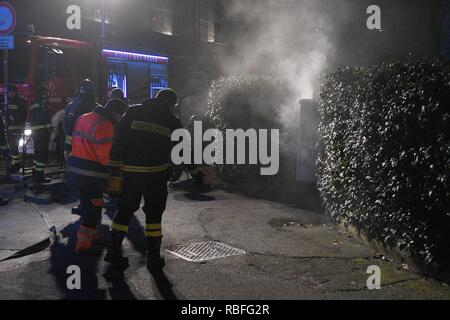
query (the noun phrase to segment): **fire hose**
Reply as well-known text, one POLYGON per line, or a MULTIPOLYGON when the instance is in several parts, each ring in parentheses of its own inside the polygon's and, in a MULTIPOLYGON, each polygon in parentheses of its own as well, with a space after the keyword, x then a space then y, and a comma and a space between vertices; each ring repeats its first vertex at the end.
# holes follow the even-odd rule
POLYGON ((47 213, 43 210, 37 205, 31 202, 27 202, 40 216, 46 225, 49 233, 49 237, 31 246, 17 252, 10 256, 4 259, 0 260, 0 262, 19 258, 33 254, 44 250, 58 239, 60 239, 60 234, 55 225, 51 223, 47 213))

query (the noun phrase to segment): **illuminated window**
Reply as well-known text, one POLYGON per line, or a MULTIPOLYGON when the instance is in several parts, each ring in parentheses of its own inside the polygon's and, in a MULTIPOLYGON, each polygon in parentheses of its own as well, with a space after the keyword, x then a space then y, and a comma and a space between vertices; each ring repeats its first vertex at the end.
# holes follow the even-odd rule
POLYGON ((199 36, 201 41, 214 42, 215 40, 215 0, 197 0, 197 20, 199 36))
POLYGON ((150 15, 149 16, 151 28, 153 31, 169 35, 172 35, 172 19, 171 0, 148 0, 149 7, 150 11, 150 15))

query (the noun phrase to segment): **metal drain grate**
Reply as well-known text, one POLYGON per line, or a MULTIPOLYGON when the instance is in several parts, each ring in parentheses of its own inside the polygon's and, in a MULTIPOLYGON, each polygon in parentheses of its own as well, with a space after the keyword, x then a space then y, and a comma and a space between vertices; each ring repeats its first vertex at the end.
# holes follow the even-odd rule
POLYGON ((185 260, 195 262, 197 262, 214 259, 225 257, 245 254, 245 251, 231 246, 223 243, 212 241, 208 241, 204 242, 194 243, 191 244, 180 246, 172 250, 166 250, 173 254, 180 257, 185 260))

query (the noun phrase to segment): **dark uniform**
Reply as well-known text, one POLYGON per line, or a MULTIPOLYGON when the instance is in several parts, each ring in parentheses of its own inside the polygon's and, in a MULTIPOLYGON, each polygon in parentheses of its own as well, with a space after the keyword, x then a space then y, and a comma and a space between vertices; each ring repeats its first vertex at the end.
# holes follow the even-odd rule
POLYGON ((49 142, 52 126, 49 108, 48 93, 46 87, 40 87, 37 100, 33 102, 30 108, 30 119, 34 149, 33 183, 39 183, 47 182, 44 177, 44 170, 48 162, 49 142))
POLYGON ((65 110, 65 114, 63 122, 63 128, 65 135, 65 153, 67 157, 71 151, 72 145, 72 132, 75 124, 79 117, 82 115, 90 112, 100 105, 96 104, 95 99, 95 93, 93 83, 89 80, 83 80, 78 89, 74 100, 67 105, 65 110))
POLYGON ((162 231, 161 227, 162 215, 165 210, 168 191, 167 186, 172 145, 171 135, 174 130, 182 127, 180 120, 174 116, 170 110, 171 104, 176 105, 176 94, 172 91, 175 96, 175 102, 171 103, 161 99, 151 99, 140 105, 130 107, 125 115, 117 126, 111 151, 110 166, 117 169, 121 168, 123 176, 123 190, 118 203, 118 210, 113 220, 111 228, 112 246, 104 260, 120 266, 127 267, 128 263, 127 259, 122 257, 121 246, 124 237, 128 230, 128 225, 132 216, 140 207, 141 198, 144 197, 145 203, 143 210, 146 216, 145 234, 147 241, 148 264, 149 268, 160 266, 164 262, 160 258, 160 249, 162 237, 162 231))
POLYGON ((19 153, 19 142, 23 135, 25 127, 26 116, 27 112, 27 103, 26 99, 21 96, 17 93, 17 87, 11 85, 8 92, 12 92, 13 96, 10 95, 8 101, 8 113, 9 117, 7 135, 7 141, 10 154, 11 158, 11 162, 10 173, 15 173, 19 171, 21 166, 21 157, 19 153))

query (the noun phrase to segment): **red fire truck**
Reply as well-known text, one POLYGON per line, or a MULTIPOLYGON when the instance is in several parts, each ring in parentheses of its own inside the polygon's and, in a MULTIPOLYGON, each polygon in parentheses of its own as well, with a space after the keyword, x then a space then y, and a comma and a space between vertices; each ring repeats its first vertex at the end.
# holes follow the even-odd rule
MULTIPOLYGON (((52 151, 58 151, 62 132, 61 124, 64 117, 65 107, 72 99, 77 86, 83 79, 88 78, 94 81, 99 101, 104 97, 111 87, 120 87, 131 102, 140 102, 149 97, 154 97, 160 89, 168 87, 168 69, 169 58, 147 52, 139 48, 131 48, 120 44, 104 42, 101 47, 91 43, 75 40, 32 35, 16 37, 15 48, 9 52, 9 82, 14 83, 18 86, 20 92, 31 103, 34 99, 35 91, 40 83, 46 83, 49 89, 50 97, 50 107, 52 114, 52 121, 55 129, 53 134, 51 147, 52 151)), ((25 130, 25 137, 21 144, 29 140, 30 130, 25 130)), ((33 147, 27 144, 27 152, 32 152, 33 147)))

